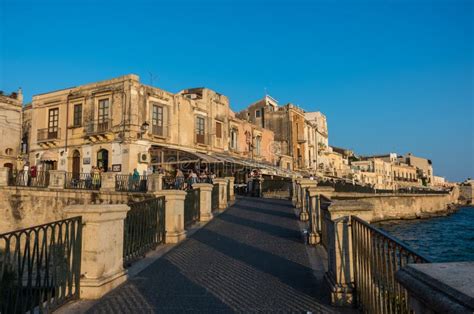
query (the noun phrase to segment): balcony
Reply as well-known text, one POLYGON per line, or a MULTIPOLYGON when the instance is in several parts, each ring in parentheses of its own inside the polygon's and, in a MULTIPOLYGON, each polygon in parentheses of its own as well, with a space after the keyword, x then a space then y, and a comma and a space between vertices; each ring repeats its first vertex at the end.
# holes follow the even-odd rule
POLYGON ((60 128, 46 128, 42 129, 38 129, 37 134, 37 142, 42 146, 55 146, 55 144, 59 141, 60 137, 60 128))
POLYGON ((111 119, 107 119, 103 120, 96 120, 90 121, 86 123, 84 129, 86 139, 87 138, 93 142, 100 140, 109 139, 110 135, 112 132, 112 123, 111 119))
POLYGON ((151 129, 151 133, 153 136, 160 137, 166 137, 168 136, 168 132, 167 127, 166 127, 162 125, 152 125, 151 129))
POLYGON ((195 143, 199 145, 209 145, 210 141, 209 138, 209 134, 197 134, 196 132, 195 137, 195 143))
POLYGON ((299 134, 298 132, 297 137, 297 142, 301 144, 306 142, 307 140, 304 135, 305 134, 299 134))

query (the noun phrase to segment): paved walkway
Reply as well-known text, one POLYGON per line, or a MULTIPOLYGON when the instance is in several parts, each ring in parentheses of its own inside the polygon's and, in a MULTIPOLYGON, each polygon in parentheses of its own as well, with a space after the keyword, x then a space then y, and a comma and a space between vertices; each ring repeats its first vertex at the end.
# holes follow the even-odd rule
POLYGON ((302 312, 325 313, 335 311, 328 304, 329 296, 322 279, 323 271, 320 266, 308 257, 314 254, 303 243, 298 221, 289 201, 251 198, 242 198, 233 206, 133 278, 107 295, 89 309, 88 313, 109 313, 194 312, 302 312))

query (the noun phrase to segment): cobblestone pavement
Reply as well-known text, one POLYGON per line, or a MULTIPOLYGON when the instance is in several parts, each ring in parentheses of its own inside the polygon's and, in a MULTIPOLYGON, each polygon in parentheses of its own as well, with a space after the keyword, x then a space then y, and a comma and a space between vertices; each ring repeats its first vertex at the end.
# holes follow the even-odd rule
POLYGON ((104 297, 90 308, 88 313, 206 312, 300 312, 326 313, 335 311, 328 304, 329 295, 322 281, 322 270, 318 273, 313 271, 299 228, 298 222, 289 201, 251 198, 242 198, 233 206, 195 233, 185 241, 127 282, 104 297))

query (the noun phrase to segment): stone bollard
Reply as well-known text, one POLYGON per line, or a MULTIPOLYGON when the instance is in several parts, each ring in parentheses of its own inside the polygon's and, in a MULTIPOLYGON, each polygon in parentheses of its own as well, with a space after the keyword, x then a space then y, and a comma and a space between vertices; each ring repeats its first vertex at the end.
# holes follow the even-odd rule
POLYGON ((181 190, 162 190, 152 193, 156 196, 165 196, 165 228, 166 234, 165 239, 165 243, 178 243, 186 238, 186 232, 184 228, 184 201, 186 196, 186 192, 181 190))
POLYGON ((8 186, 9 177, 10 173, 10 169, 7 167, 0 167, 0 187, 7 186, 8 186))
POLYGON ((229 187, 229 190, 227 194, 230 196, 230 199, 227 201, 231 202, 235 200, 234 186, 235 178, 233 177, 225 177, 229 182, 228 189, 229 187))
POLYGON ((66 171, 60 170, 49 170, 49 183, 48 187, 51 188, 60 189, 64 189, 65 187, 66 173, 66 171))
POLYGON ((67 206, 64 211, 69 218, 77 216, 82 216, 83 227, 82 232, 81 277, 80 282, 80 297, 86 299, 98 299, 125 281, 126 281, 126 272, 123 267, 124 220, 129 209, 128 205, 105 205, 75 205, 67 206))
MULTIPOLYGON (((112 192, 115 191, 116 179, 116 174, 112 172, 105 172, 100 175, 100 191, 112 192)), ((91 179, 94 181, 94 178, 91 179)))
POLYGON ((212 184, 204 183, 196 183, 192 185, 193 189, 199 189, 200 191, 200 220, 201 222, 205 222, 210 221, 213 217, 211 205, 212 199, 212 192, 213 186, 212 184))
POLYGON ((296 208, 297 200, 297 182, 296 178, 293 178, 292 181, 292 185, 291 198, 293 206, 295 206, 296 208))
POLYGON ((163 189, 163 174, 161 174, 153 173, 147 177, 148 183, 148 189, 147 187, 148 192, 155 192, 159 191, 163 189))
POLYGON ((221 210, 225 210, 223 209, 227 208, 227 180, 224 178, 217 178, 213 180, 214 184, 218 184, 219 186, 219 190, 218 209, 221 210))

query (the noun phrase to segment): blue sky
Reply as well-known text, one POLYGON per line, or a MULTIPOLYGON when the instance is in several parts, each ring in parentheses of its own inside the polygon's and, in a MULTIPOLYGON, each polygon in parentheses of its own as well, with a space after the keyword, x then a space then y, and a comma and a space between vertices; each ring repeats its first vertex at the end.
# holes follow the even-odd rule
POLYGON ((143 82, 149 84, 152 72, 154 85, 173 92, 189 87, 206 86, 230 97, 232 108, 237 111, 264 95, 264 90, 283 103, 292 102, 309 111, 321 110, 328 118, 331 144, 350 148, 361 154, 393 152, 415 154, 432 158, 436 173, 455 181, 474 176, 474 49, 474 2, 469 0, 421 1, 382 1, 159 1, 23 1, 0 0, 0 90, 12 91, 21 86, 28 102, 36 94, 131 73, 138 74, 143 82))

